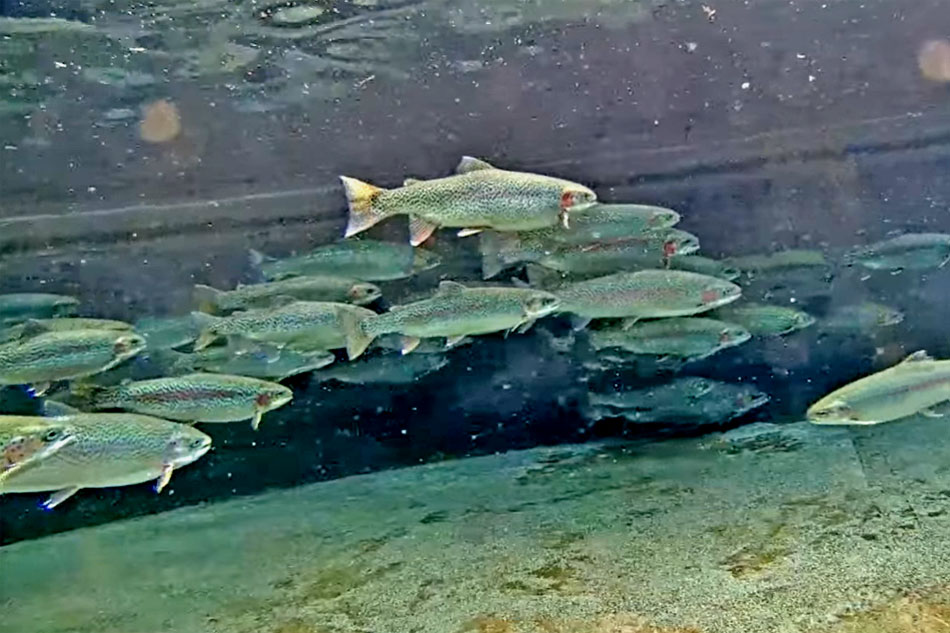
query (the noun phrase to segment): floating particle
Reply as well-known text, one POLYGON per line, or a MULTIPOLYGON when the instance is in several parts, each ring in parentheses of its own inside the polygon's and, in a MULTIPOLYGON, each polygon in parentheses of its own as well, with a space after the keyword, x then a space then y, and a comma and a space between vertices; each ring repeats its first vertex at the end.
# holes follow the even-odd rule
POLYGON ((178 109, 173 103, 167 100, 161 99, 146 105, 143 109, 142 118, 139 125, 139 133, 142 140, 151 143, 163 143, 173 140, 181 133, 181 121, 178 109))
POLYGON ((937 82, 950 82, 950 43, 946 40, 931 40, 924 43, 920 49, 918 56, 918 62, 922 75, 927 79, 937 82))

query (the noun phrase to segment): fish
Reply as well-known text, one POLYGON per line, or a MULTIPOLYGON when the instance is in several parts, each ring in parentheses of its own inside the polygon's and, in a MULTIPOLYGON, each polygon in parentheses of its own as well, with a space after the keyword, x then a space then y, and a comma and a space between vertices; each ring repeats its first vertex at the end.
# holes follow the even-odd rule
POLYGON ((247 285, 239 285, 235 290, 225 291, 199 284, 195 286, 194 295, 199 310, 213 314, 258 308, 272 307, 295 300, 349 303, 357 305, 366 305, 382 297, 380 287, 370 283, 348 278, 328 276, 302 276, 288 278, 280 281, 247 285))
POLYGON ((127 331, 133 329, 133 324, 117 320, 75 317, 68 318, 36 319, 30 319, 22 323, 0 330, 0 344, 48 332, 84 329, 89 330, 99 329, 104 330, 120 330, 127 331))
POLYGON ((164 317, 144 317, 134 322, 134 330, 145 338, 149 351, 177 349, 194 343, 202 331, 211 321, 213 317, 202 312, 193 312, 187 315, 164 317))
POLYGON ((399 188, 385 189, 345 176, 341 176, 349 208, 349 218, 344 237, 350 237, 364 231, 385 219, 399 215, 409 215, 410 242, 414 247, 422 244, 438 227, 460 227, 459 236, 475 234, 485 229, 512 231, 539 229, 559 224, 569 229, 569 214, 590 208, 597 200, 596 193, 583 185, 555 177, 499 169, 484 161, 467 156, 461 160, 453 176, 424 181, 409 179, 399 188))
MULTIPOLYGON (((413 354, 443 354, 452 349, 472 344, 475 340, 470 337, 463 337, 454 341, 450 346, 440 339, 429 339, 421 340, 419 344, 413 349, 413 354)), ((379 348, 392 351, 401 351, 404 344, 404 340, 402 336, 396 333, 392 333, 376 337, 373 342, 373 346, 379 348)))
POLYGON ((342 364, 314 372, 313 378, 322 382, 333 380, 344 383, 355 384, 386 384, 393 385, 410 384, 422 377, 437 371, 447 365, 449 361, 445 356, 437 354, 411 354, 407 356, 392 354, 382 354, 374 356, 361 358, 354 362, 342 364))
POLYGON ((212 441, 210 437, 193 427, 153 417, 124 413, 76 414, 52 420, 68 424, 76 429, 75 440, 29 468, 13 474, 0 482, 0 494, 55 491, 42 505, 45 509, 53 509, 82 489, 132 485, 154 480, 156 492, 160 492, 168 483, 174 470, 194 462, 210 450, 212 441))
POLYGON ((717 310, 712 314, 716 318, 742 325, 754 336, 782 336, 806 328, 814 324, 816 320, 813 316, 805 312, 790 307, 753 303, 731 304, 717 310))
POLYGON ((313 351, 298 351, 290 348, 272 349, 265 345, 257 348, 242 349, 239 353, 227 346, 213 347, 188 355, 188 362, 193 368, 208 372, 246 376, 279 381, 297 374, 311 372, 325 367, 336 361, 333 353, 321 350, 313 351))
POLYGON ((7 478, 44 460, 75 440, 76 429, 67 423, 42 417, 20 416, 4 416, 0 417, 0 485, 7 478))
POLYGON ((922 270, 942 268, 950 261, 950 234, 934 233, 908 233, 871 244, 853 249, 844 256, 844 263, 849 266, 858 265, 871 270, 887 270, 893 273, 898 273, 904 270, 922 270))
POLYGON ((441 264, 441 258, 433 252, 404 243, 399 244, 366 239, 351 239, 318 247, 310 252, 281 259, 272 258, 255 251, 251 251, 251 261, 253 266, 261 271, 262 276, 267 280, 276 281, 291 277, 308 276, 337 276, 371 282, 409 278, 414 274, 435 268, 441 264))
POLYGON ((831 310, 820 320, 819 329, 827 331, 846 331, 861 333, 871 329, 889 327, 902 323, 905 317, 901 311, 885 305, 873 302, 861 302, 863 303, 835 307, 831 310))
POLYGON ((668 269, 688 271, 720 278, 729 281, 734 281, 738 279, 742 273, 739 269, 733 267, 728 265, 724 262, 699 255, 691 254, 668 258, 668 269))
POLYGON ((751 338, 749 331, 738 325, 718 320, 698 317, 681 317, 639 322, 626 329, 619 327, 610 327, 589 332, 590 343, 594 349, 619 348, 631 353, 683 358, 696 360, 708 357, 724 349, 742 344, 751 338))
POLYGON ((363 353, 370 342, 359 328, 361 322, 377 315, 373 311, 353 305, 329 302, 294 302, 274 309, 253 310, 226 317, 211 317, 212 321, 202 332, 194 346, 195 351, 200 351, 221 337, 233 336, 254 341, 272 343, 280 347, 289 346, 298 350, 307 351, 346 348, 351 361, 363 353))
POLYGON ((384 334, 398 333, 403 336, 402 354, 410 353, 424 338, 445 337, 447 346, 452 346, 464 337, 503 331, 525 330, 535 321, 554 312, 558 306, 558 299, 550 293, 533 289, 510 287, 471 288, 452 281, 442 281, 433 298, 393 307, 390 311, 363 321, 360 327, 369 340, 384 334))
POLYGON ((33 385, 38 395, 42 394, 51 382, 80 378, 102 372, 143 351, 146 345, 145 338, 132 332, 109 330, 68 330, 42 334, 23 340, 0 345, 0 384, 14 384, 33 385))
POLYGON ((103 387, 87 383, 74 386, 72 394, 90 410, 123 409, 166 419, 187 422, 210 422, 219 423, 251 420, 252 429, 258 430, 263 414, 289 403, 294 395, 290 389, 280 384, 249 377, 210 373, 194 373, 180 376, 128 382, 114 387, 103 387))
POLYGON ((820 399, 807 409, 806 418, 814 424, 831 425, 872 425, 908 417, 919 413, 936 417, 943 417, 934 407, 950 400, 950 360, 935 360, 923 349, 909 355, 896 365, 857 380, 833 391, 820 399))
POLYGON ((15 324, 33 318, 48 318, 69 316, 75 313, 79 300, 73 297, 63 295, 43 293, 12 293, 10 294, 0 294, 0 324, 5 326, 15 324))
POLYGON ((559 311, 575 314, 575 329, 581 329, 593 318, 626 318, 625 326, 631 325, 641 318, 656 318, 694 315, 720 307, 738 299, 741 295, 741 287, 718 278, 682 271, 659 270, 645 270, 631 273, 618 273, 583 281, 567 284, 553 291, 560 303, 559 311))
POLYGON ((546 241, 535 238, 525 238, 518 234, 492 232, 483 234, 480 240, 483 278, 487 279, 495 276, 507 267, 524 263, 535 263, 563 273, 580 274, 605 274, 622 271, 633 271, 662 266, 671 258, 696 252, 699 248, 699 239, 694 235, 677 229, 670 228, 651 231, 601 243, 574 245, 546 241))
POLYGON ((831 264, 821 251, 805 249, 789 249, 767 254, 759 254, 731 257, 726 258, 722 261, 725 265, 739 270, 746 275, 750 277, 766 274, 789 274, 796 271, 818 269, 822 270, 830 268, 831 264))
POLYGON ((648 205, 596 203, 582 212, 572 216, 570 226, 566 231, 561 225, 519 233, 521 238, 529 241, 535 239, 547 242, 555 242, 563 244, 582 245, 627 238, 647 232, 670 228, 677 224, 681 218, 677 212, 666 208, 648 205))
POLYGON ((636 423, 689 424, 723 424, 769 403, 770 397, 749 384, 733 384, 699 377, 687 376, 674 379, 670 382, 647 388, 605 394, 589 393, 590 408, 585 412, 591 422, 610 417, 621 417, 636 423))

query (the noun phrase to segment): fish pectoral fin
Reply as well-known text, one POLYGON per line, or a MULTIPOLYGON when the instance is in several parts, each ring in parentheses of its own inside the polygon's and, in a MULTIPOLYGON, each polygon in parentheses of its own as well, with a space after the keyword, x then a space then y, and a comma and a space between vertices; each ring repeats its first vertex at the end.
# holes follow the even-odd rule
POLYGON ((421 179, 409 177, 404 179, 403 184, 404 187, 407 187, 418 184, 425 181, 421 179))
POLYGON ((517 327, 516 333, 523 334, 530 330, 531 327, 536 323, 537 319, 529 319, 517 327))
POLYGON ((472 236, 476 235, 486 230, 482 228, 463 228, 457 232, 457 236, 461 238, 472 236))
POLYGON ((403 356, 410 353, 417 348, 421 341, 421 339, 417 337, 407 336, 403 335, 401 338, 400 352, 403 356))
POLYGON ((894 276, 901 274, 904 270, 904 268, 902 267, 896 267, 892 269, 891 268, 890 273, 893 277, 894 276))
POLYGON ((38 382, 40 383, 35 383, 27 387, 28 391, 32 396, 37 397, 41 397, 47 393, 51 386, 51 382, 38 382))
POLYGON ((261 422, 264 411, 259 409, 254 412, 251 422, 251 426, 254 431, 258 430, 261 422))
POLYGON ((446 349, 451 348, 457 345, 466 338, 466 335, 457 335, 453 336, 446 337, 445 345, 446 349))
POLYGON ((496 169, 494 166, 483 160, 468 156, 463 156, 455 170, 457 174, 464 174, 476 171, 496 169))
POLYGON ((56 491, 50 495, 51 496, 41 504, 41 507, 46 510, 51 510, 75 494, 80 490, 80 486, 70 486, 56 491))
POLYGON ((622 321, 622 326, 621 326, 623 330, 628 330, 634 326, 638 321, 640 317, 628 317, 622 321))
POLYGON ((171 463, 166 462, 162 466, 161 472, 155 482, 154 487, 155 492, 159 493, 166 487, 170 480, 173 473, 174 467, 171 463))
POLYGON ((437 225, 425 219, 415 215, 410 215, 409 222, 410 240, 411 246, 418 246, 427 240, 437 228, 437 225))
POLYGON ((902 360, 900 364, 909 363, 919 362, 926 361, 932 361, 933 359, 926 350, 917 350, 902 360))
POLYGON ((941 418, 946 416, 946 412, 942 412, 932 407, 921 410, 918 412, 919 414, 929 418, 941 418))

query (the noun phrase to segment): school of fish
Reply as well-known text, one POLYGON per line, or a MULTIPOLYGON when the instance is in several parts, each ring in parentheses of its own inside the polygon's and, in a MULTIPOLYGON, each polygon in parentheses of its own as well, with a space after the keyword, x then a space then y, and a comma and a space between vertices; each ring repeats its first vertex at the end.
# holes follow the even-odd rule
MULTIPOLYGON (((0 294, 0 385, 23 386, 43 401, 42 416, 0 415, 0 494, 48 492, 43 508, 54 508, 81 490, 152 482, 157 492, 167 487, 174 471, 197 461, 213 447, 207 424, 247 421, 256 432, 266 414, 292 403, 294 393, 280 381, 303 374, 326 383, 410 385, 450 364, 450 353, 482 336, 523 334, 541 319, 552 353, 586 354, 588 397, 580 412, 590 425, 609 418, 640 424, 722 424, 766 405, 770 397, 751 384, 726 382, 688 374, 688 365, 757 339, 783 337, 817 325, 822 332, 866 332, 899 324, 904 314, 888 306, 870 303, 834 306, 820 317, 801 310, 785 294, 790 286, 803 295, 822 292, 839 267, 860 267, 867 274, 942 269, 950 258, 950 235, 931 233, 897 235, 844 253, 837 261, 820 251, 790 250, 718 260, 700 254, 700 238, 677 227, 681 214, 659 206, 601 202, 588 186, 553 176, 500 169, 477 158, 463 157, 454 174, 432 180, 407 179, 401 187, 385 189, 351 177, 340 177, 350 212, 343 240, 278 259, 252 250, 249 261, 262 280, 227 290, 199 284, 194 289, 195 312, 165 317, 146 316, 133 323, 78 315, 78 299, 49 293, 0 294), (382 309, 392 298, 389 284, 440 267, 441 256, 421 246, 440 228, 453 228, 460 239, 477 235, 482 279, 434 281, 428 292, 382 309), (668 364, 664 379, 647 384, 632 379, 604 388, 599 377, 645 359, 668 364), (401 243, 354 237, 384 220, 407 215, 409 240, 401 243), (146 359, 154 371, 148 379, 134 379, 129 366, 146 359), (505 273, 511 276, 509 284, 490 280, 505 273)), ((920 414, 941 417, 950 398, 950 361, 935 360, 920 350, 895 366, 840 387, 813 404, 804 415, 815 424, 875 424, 920 414)))

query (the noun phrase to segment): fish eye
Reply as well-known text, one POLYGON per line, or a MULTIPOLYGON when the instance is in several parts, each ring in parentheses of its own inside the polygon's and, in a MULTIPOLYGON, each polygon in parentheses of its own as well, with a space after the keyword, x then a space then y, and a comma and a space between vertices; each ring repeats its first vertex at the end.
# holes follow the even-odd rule
POLYGON ((43 434, 42 438, 44 442, 53 442, 59 439, 63 436, 63 431, 60 429, 49 429, 43 434))
POLYGON ((194 439, 190 442, 190 447, 195 449, 199 448, 203 446, 205 442, 204 438, 199 437, 194 439))

